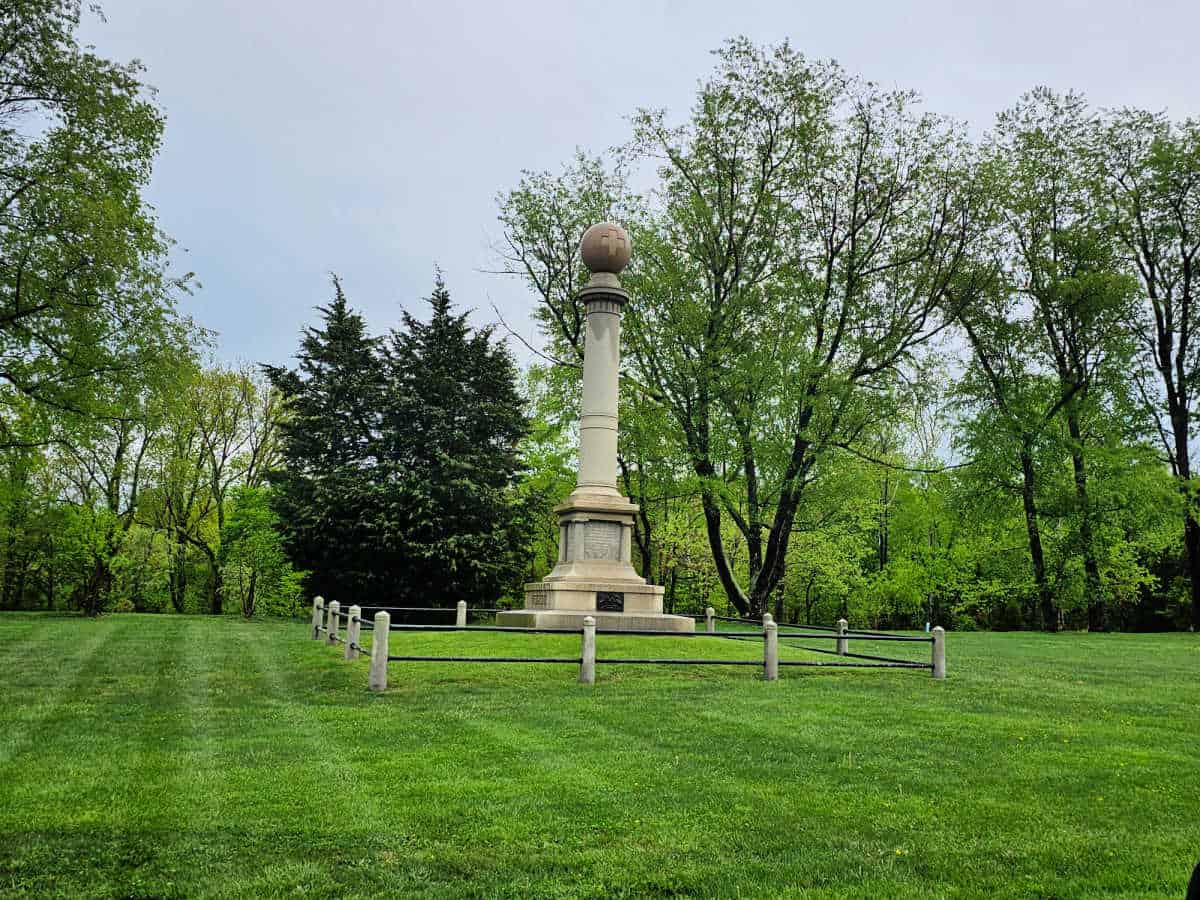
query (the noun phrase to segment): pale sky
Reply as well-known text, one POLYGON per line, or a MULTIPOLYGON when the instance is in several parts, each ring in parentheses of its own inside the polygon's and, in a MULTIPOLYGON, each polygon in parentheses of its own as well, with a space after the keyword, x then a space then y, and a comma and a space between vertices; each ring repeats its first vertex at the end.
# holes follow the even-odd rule
POLYGON ((522 169, 558 169, 578 147, 597 153, 628 138, 628 116, 639 106, 666 107, 679 118, 688 111, 697 82, 712 69, 711 50, 738 33, 765 44, 786 39, 810 57, 834 57, 848 70, 889 87, 918 90, 928 108, 986 130, 995 114, 1036 84, 1082 91, 1097 106, 1132 105, 1167 110, 1176 118, 1200 115, 1200 2, 877 2, 792 2, 687 0, 511 2, 341 0, 105 0, 105 24, 89 17, 82 36, 107 57, 142 60, 167 116, 166 138, 149 195, 164 229, 178 241, 177 271, 195 270, 202 287, 184 306, 200 323, 219 332, 219 357, 229 361, 285 363, 296 349, 300 329, 331 296, 328 271, 342 276, 350 301, 379 333, 397 322, 401 306, 423 317, 435 265, 441 266, 454 299, 480 323, 493 321, 492 301, 512 325, 536 342, 529 316, 535 301, 519 282, 481 271, 495 267, 496 195, 516 184, 522 169))

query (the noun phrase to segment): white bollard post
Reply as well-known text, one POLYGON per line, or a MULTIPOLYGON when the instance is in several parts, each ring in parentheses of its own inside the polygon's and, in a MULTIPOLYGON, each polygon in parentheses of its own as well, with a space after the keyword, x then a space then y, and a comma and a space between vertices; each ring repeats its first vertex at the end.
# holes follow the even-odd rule
POLYGON ((338 637, 339 619, 340 606, 339 602, 335 600, 330 602, 329 606, 328 623, 326 641, 328 645, 336 645, 338 637))
POLYGON ((354 660, 358 658, 359 652, 358 647, 361 630, 361 608, 357 605, 352 605, 349 609, 349 619, 347 625, 347 633, 344 658, 348 660, 354 660))
POLYGON ((705 608, 706 629, 707 633, 715 633, 715 611, 713 607, 710 606, 705 608))
POLYGON ((764 616, 764 678, 768 681, 778 680, 778 641, 777 626, 772 617, 768 614, 764 616))
POLYGON ((933 640, 932 649, 933 679, 946 679, 945 642, 945 631, 940 625, 932 629, 933 640))
POLYGON ((390 626, 390 614, 384 611, 380 611, 375 614, 373 621, 374 628, 373 632, 369 672, 369 689, 373 691, 384 691, 387 687, 387 663, 390 626))
POLYGON ((456 609, 456 626, 461 627, 465 627, 467 623, 467 602, 459 600, 457 604, 456 609))
POLYGON ((595 679, 596 651, 596 621, 593 616, 588 616, 583 620, 582 635, 581 669, 580 671, 579 682, 583 684, 594 684, 595 679))
POLYGON ((836 651, 838 655, 846 655, 848 651, 848 640, 845 636, 848 628, 848 621, 844 618, 837 620, 837 632, 839 637, 836 643, 836 651))
POLYGON ((320 630, 324 613, 324 601, 322 597, 318 596, 314 598, 313 605, 312 620, 311 624, 312 628, 312 640, 320 640, 320 630))

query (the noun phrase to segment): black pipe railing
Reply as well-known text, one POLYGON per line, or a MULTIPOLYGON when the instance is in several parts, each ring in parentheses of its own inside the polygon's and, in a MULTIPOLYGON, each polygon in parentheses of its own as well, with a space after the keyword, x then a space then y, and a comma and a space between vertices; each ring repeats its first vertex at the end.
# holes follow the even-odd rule
POLYGON ((461 632, 465 631, 487 633, 495 632, 508 633, 541 634, 576 635, 581 633, 580 629, 529 628, 513 626, 475 626, 408 624, 391 624, 389 630, 394 631, 429 632, 461 632))
POLYGON ((647 658, 598 658, 594 661, 598 664, 618 664, 622 663, 635 664, 693 665, 713 665, 754 666, 761 667, 763 664, 762 660, 739 660, 697 659, 647 658))
POLYGON ((492 663, 568 663, 578 665, 582 664, 582 657, 565 658, 549 657, 473 657, 451 656, 397 656, 390 655, 386 658, 390 662, 394 661, 447 662, 492 663))
POLYGON ((932 664, 927 664, 903 661, 875 662, 842 662, 779 660, 777 665, 782 666, 836 667, 853 668, 899 668, 922 669, 932 669, 932 664))
POLYGON ((868 635, 864 635, 848 632, 842 634, 836 633, 808 633, 787 631, 780 629, 777 633, 781 639, 786 638, 845 639, 901 642, 932 643, 933 637, 927 637, 907 635, 885 634, 881 633, 868 635))
MULTIPOLYGON (((838 661, 778 660, 778 665, 795 667, 890 668, 934 669, 932 664, 881 656, 790 644, 782 645, 812 653, 838 656, 838 661)), ((792 626, 775 624, 777 639, 791 639, 934 643, 933 636, 903 635, 864 629, 848 629, 844 632, 818 625, 792 626), (809 630, 788 630, 801 627, 809 630)), ((714 616, 713 620, 756 626, 752 629, 729 631, 668 632, 638 629, 593 629, 596 635, 639 637, 696 638, 701 637, 756 641, 762 640, 766 633, 760 620, 742 617, 714 616)), ((536 628, 488 625, 445 625, 394 623, 388 629, 392 631, 427 632, 480 632, 491 633, 581 635, 582 628, 536 628)), ((583 664, 583 657, 492 657, 413 655, 388 655, 388 662, 431 662, 583 664)), ((760 666, 765 663, 757 659, 738 660, 643 657, 612 658, 606 657, 593 660, 598 664, 705 665, 760 666)), ((360 607, 360 613, 368 610, 419 613, 457 613, 457 608, 439 607, 360 607)), ((374 620, 339 609, 336 614, 339 620, 374 629, 374 620)), ((322 623, 316 630, 327 635, 329 643, 348 644, 347 640, 322 623)), ((369 657, 372 650, 356 642, 349 642, 349 647, 369 657)), ((492 608, 468 608, 468 612, 492 614, 502 610, 492 608)), ((692 614, 694 620, 708 617, 692 614)))
MULTIPOLYGON (((410 613, 445 613, 448 618, 454 619, 457 612, 455 607, 376 607, 359 605, 360 615, 353 616, 347 611, 339 610, 338 615, 340 619, 350 622, 357 622, 368 628, 374 628, 373 617, 367 617, 366 613, 384 611, 397 614, 410 613)), ((502 610, 491 608, 467 608, 468 618, 473 614, 492 615, 502 610)))

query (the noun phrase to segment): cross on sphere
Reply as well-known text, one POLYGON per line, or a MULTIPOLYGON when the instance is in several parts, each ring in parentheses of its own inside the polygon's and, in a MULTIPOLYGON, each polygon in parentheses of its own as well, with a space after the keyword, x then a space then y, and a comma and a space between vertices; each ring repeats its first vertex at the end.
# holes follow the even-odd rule
POLYGON ((608 222, 595 224, 585 232, 581 241, 580 250, 583 261, 591 272, 617 274, 628 264, 631 256, 631 242, 625 230, 615 223, 608 222))

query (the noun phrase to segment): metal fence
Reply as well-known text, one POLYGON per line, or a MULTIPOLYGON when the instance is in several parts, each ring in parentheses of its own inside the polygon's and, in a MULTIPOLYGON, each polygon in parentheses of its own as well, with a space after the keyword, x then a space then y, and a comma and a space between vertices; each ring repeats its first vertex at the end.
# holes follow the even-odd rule
MULTIPOLYGON (((945 633, 939 626, 926 636, 851 629, 843 618, 832 628, 821 626, 779 626, 768 613, 761 620, 716 616, 711 606, 705 611, 705 631, 673 632, 597 628, 594 618, 586 617, 581 629, 526 628, 490 625, 466 625, 471 612, 461 600, 455 608, 455 625, 391 623, 391 612, 451 612, 443 608, 367 607, 352 605, 343 613, 337 600, 326 604, 320 596, 313 601, 311 638, 344 647, 344 659, 355 660, 363 653, 370 657, 368 684, 373 691, 387 688, 387 664, 393 662, 573 664, 580 667, 579 682, 593 684, 597 664, 762 666, 764 680, 778 680, 779 667, 856 668, 889 668, 928 670, 936 680, 945 678, 945 633), (580 655, 563 657, 505 656, 389 655, 389 636, 394 632, 456 632, 580 635, 580 655), (597 657, 597 635, 724 640, 731 641, 763 641, 762 660, 659 657, 597 657), (871 642, 920 643, 930 645, 930 663, 892 657, 850 652, 850 641, 871 642), (786 647, 835 656, 835 661, 779 659, 780 639, 786 647), (717 622, 755 625, 757 630, 718 631, 717 622), (805 646, 793 642, 833 640, 833 648, 805 646), (364 630, 373 634, 370 648, 361 644, 364 630), (364 609, 375 610, 371 618, 364 617, 364 609)), ((476 608, 473 613, 495 614, 496 609, 476 608)))

